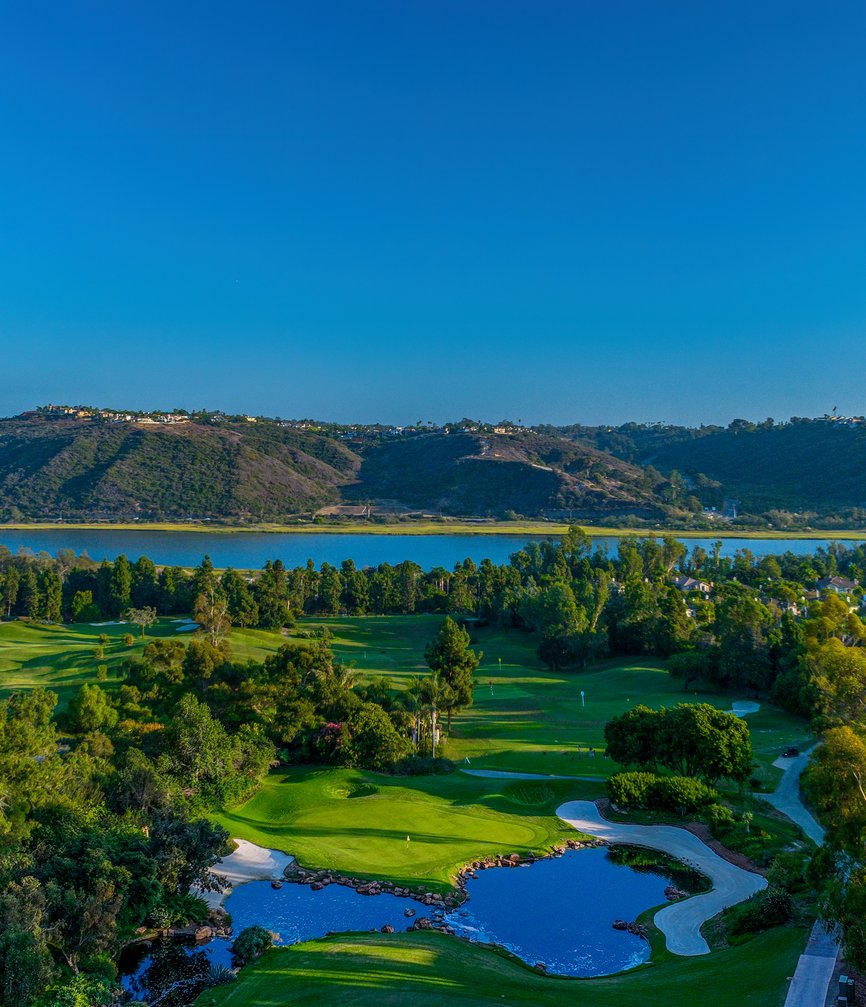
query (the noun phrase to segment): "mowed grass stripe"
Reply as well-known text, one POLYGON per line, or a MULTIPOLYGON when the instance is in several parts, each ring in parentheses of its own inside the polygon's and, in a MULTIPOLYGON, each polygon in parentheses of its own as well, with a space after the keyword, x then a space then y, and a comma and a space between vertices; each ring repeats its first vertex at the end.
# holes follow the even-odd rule
POLYGON ((714 1007, 782 1007, 787 984, 805 940, 805 931, 785 927, 756 937, 745 946, 728 949, 703 958, 666 958, 656 965, 602 979, 576 980, 540 976, 511 957, 448 936, 426 932, 389 935, 367 934, 339 936, 271 951, 242 971, 238 982, 203 992, 196 1007, 303 1007, 326 1004, 330 1007, 456 1007, 527 1004, 542 1007, 622 1007, 631 1003, 643 1007, 690 1007, 711 994, 714 1007))

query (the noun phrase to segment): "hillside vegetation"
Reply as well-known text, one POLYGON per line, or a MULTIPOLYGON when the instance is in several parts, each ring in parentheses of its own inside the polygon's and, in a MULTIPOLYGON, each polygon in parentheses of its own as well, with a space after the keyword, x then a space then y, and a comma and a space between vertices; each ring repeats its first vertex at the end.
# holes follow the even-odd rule
MULTIPOLYGON (((756 424, 738 420, 726 427, 710 426, 698 428, 629 424, 618 427, 566 427, 557 431, 580 444, 592 447, 649 470, 654 469, 667 476, 675 470, 686 477, 687 491, 695 494, 704 506, 720 506, 724 498, 738 499, 740 514, 765 515, 772 511, 795 512, 809 518, 836 515, 854 525, 861 524, 866 513, 866 424, 841 421, 796 419, 782 425, 767 421, 756 424)), ((775 514, 777 520, 792 516, 775 514)))
POLYGON ((644 470, 588 446, 579 445, 559 436, 540 435, 532 431, 509 435, 464 432, 424 434, 378 441, 362 447, 363 459, 357 482, 345 489, 346 499, 376 498, 398 501, 414 509, 439 511, 459 515, 501 516, 507 511, 530 516, 554 513, 586 518, 630 515, 659 519, 664 511, 644 470))
POLYGON ((652 463, 666 471, 675 468, 690 474, 702 473, 720 483, 726 495, 739 498, 744 509, 751 513, 761 513, 772 509, 829 512, 866 507, 866 427, 851 428, 828 423, 805 423, 769 428, 729 429, 707 436, 659 444, 652 463))
POLYGON ((706 511, 736 500, 740 526, 808 527, 858 527, 866 523, 866 424, 829 420, 749 423, 739 420, 726 427, 687 428, 654 424, 626 424, 619 427, 496 427, 467 420, 441 428, 326 425, 201 414, 161 423, 138 416, 119 420, 42 411, 0 420, 0 520, 177 520, 278 521, 323 514, 383 517, 406 514, 474 518, 548 518, 610 525, 663 523, 711 529, 713 516, 706 511))
POLYGON ((271 424, 226 424, 218 426, 191 422, 160 427, 64 418, 25 417, 0 421, 0 506, 34 518, 59 515, 69 518, 137 516, 266 517, 313 510, 338 499, 338 487, 354 477, 360 459, 332 438, 271 424))
POLYGON ((502 517, 511 512, 533 517, 572 510, 575 517, 660 517, 664 514, 642 469, 562 437, 543 437, 528 432, 516 437, 437 432, 391 439, 288 427, 274 421, 196 422, 156 425, 37 414, 0 420, 0 513, 8 519, 236 518, 275 519, 313 513, 327 505, 380 503, 399 511, 412 510, 453 515, 502 517))

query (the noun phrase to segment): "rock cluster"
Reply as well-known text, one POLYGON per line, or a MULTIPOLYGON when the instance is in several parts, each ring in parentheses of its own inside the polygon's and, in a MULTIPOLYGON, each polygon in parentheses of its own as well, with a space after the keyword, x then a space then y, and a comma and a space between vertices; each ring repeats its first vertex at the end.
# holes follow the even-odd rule
MULTIPOLYGON (((313 870, 304 868, 295 863, 286 868, 285 875, 289 882, 309 885, 313 891, 319 891, 331 884, 338 884, 352 888, 362 895, 392 894, 399 897, 415 899, 425 905, 440 910, 454 909, 460 905, 469 897, 466 888, 467 881, 478 876, 479 871, 497 867, 517 867, 533 863, 539 860, 562 856, 568 850, 607 845, 601 840, 581 840, 569 839, 563 845, 555 846, 545 855, 511 853, 500 854, 476 861, 461 869, 457 875, 457 889, 453 894, 443 895, 418 888, 402 887, 390 881, 371 881, 337 873, 327 869, 313 870)), ((406 909, 406 916, 415 914, 406 909)), ((280 883, 275 881, 274 888, 280 883)))
POLYGON ((644 939, 648 939, 648 928, 645 926, 636 922, 630 922, 621 919, 613 920, 612 926, 614 930, 626 931, 644 939))
POLYGON ((558 846, 553 846, 547 855, 538 855, 531 853, 523 855, 516 853, 506 855, 500 854, 472 863, 460 871, 457 876, 458 887, 464 898, 468 897, 465 890, 467 880, 478 877, 478 871, 500 867, 517 867, 534 863, 541 860, 559 857, 569 850, 574 850, 586 847, 597 847, 607 845, 601 840, 590 840, 584 841, 569 839, 565 844, 558 846))
POLYGON ((688 897, 688 893, 679 889, 672 885, 668 885, 664 890, 665 899, 672 901, 688 897))
POLYGON ((306 884, 314 891, 318 891, 332 884, 337 884, 352 888, 359 894, 370 896, 386 893, 405 898, 411 898, 431 907, 456 908, 466 896, 461 892, 445 895, 419 889, 399 886, 390 881, 370 881, 336 873, 330 870, 311 870, 292 864, 286 870, 286 880, 299 884, 306 884))
POLYGON ((440 919, 433 919, 423 916, 416 919, 411 926, 407 928, 408 931, 429 930, 434 930, 451 935, 455 932, 450 926, 440 919))
POLYGON ((181 927, 177 926, 166 928, 158 931, 158 935, 170 938, 187 939, 191 938, 197 942, 205 942, 217 937, 226 938, 231 936, 232 930, 228 914, 222 908, 214 908, 210 910, 206 924, 193 924, 181 927))

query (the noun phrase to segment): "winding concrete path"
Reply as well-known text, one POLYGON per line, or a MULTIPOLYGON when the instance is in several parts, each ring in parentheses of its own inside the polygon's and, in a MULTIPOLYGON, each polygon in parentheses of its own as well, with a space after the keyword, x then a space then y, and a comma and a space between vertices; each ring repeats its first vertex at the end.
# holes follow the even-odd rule
POLYGON ((761 794, 755 795, 766 801, 800 827, 807 836, 819 847, 824 843, 825 831, 803 803, 800 794, 800 776, 808 764, 810 756, 817 746, 813 746, 809 750, 794 758, 779 757, 772 765, 783 770, 784 774, 775 791, 771 794, 761 794))
POLYGON ((218 861, 211 870, 211 875, 226 882, 220 890, 208 892, 195 891, 197 895, 201 898, 212 908, 221 906, 234 887, 248 882, 262 880, 283 880, 285 868, 293 862, 295 858, 278 851, 264 848, 242 839, 235 839, 236 849, 230 854, 218 861))
MULTIPOLYGON (((837 959, 840 952, 838 932, 826 932, 820 921, 816 921, 804 951, 799 960, 785 1000, 785 1007, 822 1007, 830 995, 828 991, 833 981, 837 959)), ((783 770, 783 777, 773 794, 757 794, 800 827, 806 836, 819 846, 824 843, 825 831, 803 803, 800 794, 800 778, 817 746, 815 745, 795 758, 780 757, 772 765, 783 770)))
POLYGON ((693 834, 679 827, 660 825, 650 826, 610 822, 602 817, 596 805, 589 801, 571 801, 557 808, 558 816, 579 831, 614 843, 655 849, 670 855, 696 869, 709 878, 713 886, 712 891, 670 904, 655 914, 654 923, 665 936, 668 950, 681 956, 695 956, 709 953, 709 946, 700 933, 701 926, 728 906, 741 902, 766 887, 767 883, 763 877, 725 861, 693 834))

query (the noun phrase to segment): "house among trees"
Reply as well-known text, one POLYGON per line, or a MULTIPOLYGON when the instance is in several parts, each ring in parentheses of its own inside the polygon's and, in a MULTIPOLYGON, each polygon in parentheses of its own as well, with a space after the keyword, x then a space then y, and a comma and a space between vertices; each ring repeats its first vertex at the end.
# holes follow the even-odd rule
POLYGON ((696 579, 686 575, 679 575, 673 579, 673 583, 682 593, 687 594, 697 592, 708 598, 712 593, 713 586, 710 582, 696 579))
POLYGON ((789 600, 785 600, 778 604, 781 612, 790 615, 795 618, 807 615, 808 609, 803 605, 789 600))
POLYGON ((832 592, 838 595, 846 595, 851 593, 859 587, 856 582, 846 578, 838 576, 829 576, 818 581, 816 586, 820 592, 832 592))

